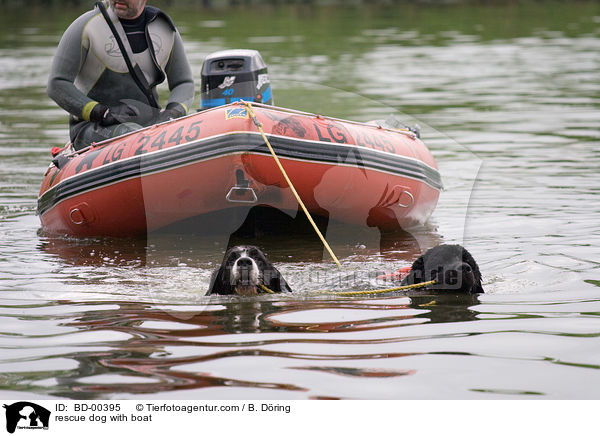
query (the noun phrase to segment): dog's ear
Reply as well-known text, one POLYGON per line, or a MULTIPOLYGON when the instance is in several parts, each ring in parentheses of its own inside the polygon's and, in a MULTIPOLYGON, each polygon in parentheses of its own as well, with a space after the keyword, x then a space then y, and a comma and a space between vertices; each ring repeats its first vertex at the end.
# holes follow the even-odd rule
POLYGON ((424 281, 425 272, 424 269, 424 257, 423 255, 416 259, 413 263, 411 269, 409 273, 402 281, 402 285, 407 285, 421 283, 424 281))
POLYGON ((212 295, 216 293, 217 293, 216 284, 216 283, 221 273, 221 269, 223 268, 219 268, 218 270, 213 271, 212 275, 211 273, 211 278, 209 288, 205 295, 212 295))
POLYGON ((482 281, 482 276, 477 263, 470 253, 465 249, 463 247, 463 261, 471 266, 474 275, 475 281, 474 289, 472 293, 484 293, 481 281, 482 281))
POLYGON ((228 295, 234 293, 228 277, 227 269, 222 266, 216 270, 212 273, 209 288, 205 295, 211 295, 215 294, 228 295))
POLYGON ((425 267, 424 264, 424 255, 421 256, 413 262, 413 264, 411 268, 411 271, 420 271, 424 272, 425 267))
POLYGON ((269 268, 263 272, 263 278, 266 286, 271 290, 277 293, 286 292, 292 292, 291 288, 283 277, 281 273, 273 266, 269 264, 269 268))

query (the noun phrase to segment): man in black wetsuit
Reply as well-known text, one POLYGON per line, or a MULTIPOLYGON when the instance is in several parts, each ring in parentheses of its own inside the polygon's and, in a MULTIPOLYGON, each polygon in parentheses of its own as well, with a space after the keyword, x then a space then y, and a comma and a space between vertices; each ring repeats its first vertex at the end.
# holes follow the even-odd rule
POLYGON ((53 61, 48 83, 47 93, 57 104, 70 113, 70 137, 75 149, 81 149, 93 143, 151 124, 186 115, 193 101, 194 87, 191 69, 184 50, 181 38, 172 20, 162 10, 146 5, 146 0, 107 0, 76 19, 64 33, 53 61), (160 109, 156 87, 167 78, 170 94, 165 109, 160 109), (120 46, 124 48, 127 57, 122 54, 120 46))

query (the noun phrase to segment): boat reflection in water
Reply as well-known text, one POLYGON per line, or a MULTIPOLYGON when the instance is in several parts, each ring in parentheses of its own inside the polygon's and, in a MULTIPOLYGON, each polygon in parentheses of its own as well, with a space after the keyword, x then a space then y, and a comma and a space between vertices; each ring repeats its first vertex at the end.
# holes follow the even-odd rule
POLYGON ((80 399, 101 398, 103 393, 127 393, 146 394, 194 389, 212 389, 207 398, 214 394, 214 389, 225 387, 230 395, 243 397, 245 387, 250 392, 278 391, 279 398, 315 398, 303 381, 305 372, 319 372, 354 378, 387 379, 415 374, 414 368, 398 368, 398 359, 423 354, 402 352, 403 344, 412 338, 401 335, 403 328, 416 324, 456 322, 474 320, 477 314, 468 308, 478 303, 477 296, 395 296, 343 300, 324 297, 274 299, 270 296, 244 300, 239 298, 211 298, 201 310, 174 306, 158 307, 151 304, 117 302, 112 309, 95 309, 91 303, 83 306, 80 315, 65 321, 65 325, 90 334, 97 333, 108 338, 125 335, 126 339, 99 342, 62 357, 76 360, 77 368, 63 373, 57 380, 58 384, 50 389, 53 394, 80 399), (310 320, 320 313, 323 320, 310 320))

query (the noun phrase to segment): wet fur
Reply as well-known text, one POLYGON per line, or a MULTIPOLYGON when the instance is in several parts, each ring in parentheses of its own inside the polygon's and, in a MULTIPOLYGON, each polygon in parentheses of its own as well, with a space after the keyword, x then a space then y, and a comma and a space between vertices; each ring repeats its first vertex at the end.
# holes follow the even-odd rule
POLYGON ((223 295, 255 295, 262 292, 259 285, 263 285, 276 293, 292 291, 280 272, 270 263, 262 251, 254 246, 236 246, 227 251, 220 267, 213 272, 209 288, 206 295, 218 294, 223 295))
POLYGON ((482 278, 478 265, 470 253, 463 247, 459 245, 447 245, 443 244, 432 248, 414 262, 408 276, 403 279, 402 285, 421 283, 432 280, 437 280, 437 284, 429 285, 424 290, 475 294, 484 292, 481 282, 482 278))

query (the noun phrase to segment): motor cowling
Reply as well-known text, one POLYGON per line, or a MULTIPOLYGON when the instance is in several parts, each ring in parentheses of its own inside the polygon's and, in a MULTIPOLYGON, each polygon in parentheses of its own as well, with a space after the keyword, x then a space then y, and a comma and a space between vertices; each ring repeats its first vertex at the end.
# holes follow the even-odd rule
POLYGON ((204 61, 201 74, 201 108, 205 109, 222 105, 241 100, 269 104, 273 104, 272 90, 266 66, 259 52, 255 50, 238 49, 219 51, 208 55, 204 61))

